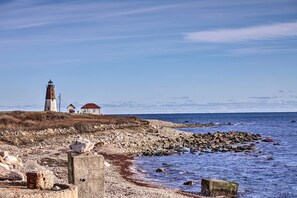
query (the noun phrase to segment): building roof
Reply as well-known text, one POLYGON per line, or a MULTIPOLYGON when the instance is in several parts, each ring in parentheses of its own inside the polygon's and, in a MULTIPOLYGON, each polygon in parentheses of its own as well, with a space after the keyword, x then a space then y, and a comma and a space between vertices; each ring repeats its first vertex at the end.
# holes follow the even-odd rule
POLYGON ((71 107, 75 109, 75 106, 71 104, 66 108, 71 107))
POLYGON ((82 108, 81 106, 81 109, 100 109, 101 107, 93 103, 89 103, 85 104, 82 108))

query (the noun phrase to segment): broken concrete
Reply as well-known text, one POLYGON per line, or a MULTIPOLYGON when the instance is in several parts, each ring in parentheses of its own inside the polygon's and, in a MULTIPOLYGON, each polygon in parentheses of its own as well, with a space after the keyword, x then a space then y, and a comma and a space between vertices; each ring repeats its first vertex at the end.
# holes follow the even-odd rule
POLYGON ((52 171, 46 170, 47 171, 31 172, 26 173, 27 179, 27 187, 31 189, 35 189, 46 190, 52 189, 54 185, 54 175, 52 171))
POLYGON ((215 197, 218 196, 232 197, 236 197, 238 189, 238 184, 234 182, 225 181, 225 180, 206 179, 202 179, 201 184, 201 192, 203 195, 215 197))

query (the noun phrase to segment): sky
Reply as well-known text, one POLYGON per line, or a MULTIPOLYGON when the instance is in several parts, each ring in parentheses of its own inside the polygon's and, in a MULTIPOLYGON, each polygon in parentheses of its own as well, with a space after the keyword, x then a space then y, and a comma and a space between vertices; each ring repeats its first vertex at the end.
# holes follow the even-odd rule
POLYGON ((46 85, 50 79, 55 83, 56 95, 62 95, 61 111, 66 111, 66 107, 71 103, 79 109, 86 103, 92 102, 101 106, 103 114, 179 113, 213 113, 236 112, 297 112, 297 0, 251 0, 247 1, 229 0, 103 0, 0 0, 0 111, 24 110, 29 111, 42 111, 44 107, 46 85))

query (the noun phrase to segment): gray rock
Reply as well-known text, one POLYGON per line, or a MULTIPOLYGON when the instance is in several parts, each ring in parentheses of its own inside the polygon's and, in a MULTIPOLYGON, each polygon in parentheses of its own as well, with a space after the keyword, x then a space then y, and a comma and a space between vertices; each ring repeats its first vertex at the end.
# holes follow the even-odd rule
POLYGON ((79 138, 75 140, 74 140, 70 146, 68 147, 74 151, 78 153, 82 153, 89 152, 94 148, 94 143, 87 139, 79 138))
POLYGON ((19 170, 13 169, 14 170, 10 170, 6 176, 8 180, 12 180, 14 181, 19 180, 23 181, 24 180, 24 176, 19 170))
POLYGON ((55 186, 50 190, 57 191, 61 190, 61 187, 57 186, 55 186))

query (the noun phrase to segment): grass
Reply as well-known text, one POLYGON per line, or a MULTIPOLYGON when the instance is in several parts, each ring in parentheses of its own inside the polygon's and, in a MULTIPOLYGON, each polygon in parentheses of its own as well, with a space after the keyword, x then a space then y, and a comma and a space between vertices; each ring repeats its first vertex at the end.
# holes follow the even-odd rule
POLYGON ((80 130, 92 126, 96 125, 123 124, 132 125, 136 124, 137 125, 142 124, 147 126, 148 122, 139 118, 128 116, 90 115, 92 114, 73 114, 57 112, 35 112, 15 111, 10 112, 0 112, 0 130, 40 130, 50 128, 67 128, 74 127, 80 130))

